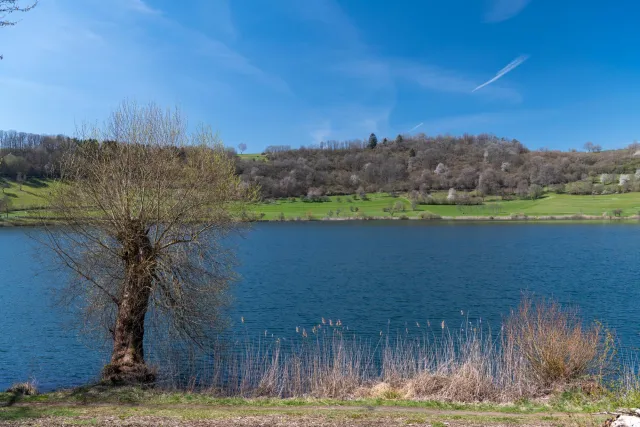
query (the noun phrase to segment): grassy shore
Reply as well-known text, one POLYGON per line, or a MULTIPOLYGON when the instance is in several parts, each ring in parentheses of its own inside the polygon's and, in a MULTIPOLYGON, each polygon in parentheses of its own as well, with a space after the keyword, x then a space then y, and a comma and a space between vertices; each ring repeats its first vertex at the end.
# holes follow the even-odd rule
POLYGON ((310 426, 359 425, 430 425, 434 426, 477 425, 601 425, 606 416, 600 413, 640 404, 636 399, 618 400, 606 395, 594 397, 577 392, 563 392, 541 401, 526 401, 505 405, 483 403, 471 404, 435 401, 414 401, 380 398, 376 399, 344 400, 304 398, 288 399, 269 399, 216 398, 206 393, 172 392, 134 387, 111 388, 98 386, 87 387, 35 396, 15 396, 9 393, 0 393, 0 425, 188 425, 208 426, 229 425, 265 425, 274 426, 287 425, 310 426))
MULTIPOLYGON (((636 219, 640 211, 640 193, 632 193, 588 196, 548 193, 538 200, 513 200, 505 201, 498 197, 487 197, 483 205, 469 206, 443 205, 418 205, 413 209, 406 194, 395 197, 385 193, 369 194, 366 200, 353 196, 330 196, 328 201, 320 202, 304 202, 300 198, 266 201, 254 206, 255 219, 270 221, 288 220, 394 219, 453 219, 457 220, 514 219, 551 220, 555 219, 578 220, 611 219, 636 219), (398 210, 392 215, 384 210, 398 203, 402 204, 404 210, 398 210), (616 209, 622 210, 618 217, 613 214, 616 209)), ((9 212, 0 212, 0 225, 27 225, 33 222, 31 218, 33 213, 46 209, 46 196, 51 190, 52 180, 32 180, 21 185, 13 181, 4 181, 5 185, 3 193, 10 202, 9 212)))

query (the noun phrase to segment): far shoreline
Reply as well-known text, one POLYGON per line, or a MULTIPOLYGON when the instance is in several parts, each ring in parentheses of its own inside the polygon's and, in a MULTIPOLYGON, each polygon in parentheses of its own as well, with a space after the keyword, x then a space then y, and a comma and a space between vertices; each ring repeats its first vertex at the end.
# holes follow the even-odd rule
MULTIPOLYGON (((554 222, 575 223, 623 223, 640 222, 640 215, 618 217, 614 216, 605 216, 572 214, 574 215, 546 215, 530 216, 522 215, 500 216, 437 216, 426 218, 402 216, 389 217, 385 216, 314 218, 268 219, 257 219, 242 221, 246 223, 299 223, 332 222, 406 221, 435 223, 439 222, 460 223, 470 222, 499 223, 550 223, 554 222)), ((27 218, 8 220, 0 220, 0 228, 28 228, 54 226, 61 226, 60 222, 52 221, 31 220, 27 218)))

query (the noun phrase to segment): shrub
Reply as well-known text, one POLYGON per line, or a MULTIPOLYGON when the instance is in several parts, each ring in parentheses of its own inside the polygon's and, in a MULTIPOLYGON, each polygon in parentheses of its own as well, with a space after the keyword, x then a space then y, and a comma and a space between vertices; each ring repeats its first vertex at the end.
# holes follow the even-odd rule
POLYGON ((402 215, 398 218, 401 220, 409 220, 409 217, 406 215, 402 215))
POLYGON ((17 383, 13 384, 10 388, 5 391, 8 393, 12 393, 16 395, 21 395, 32 396, 40 394, 34 381, 27 381, 29 382, 17 383))
POLYGON ((576 309, 565 308, 553 300, 537 299, 525 296, 516 310, 512 310, 505 323, 506 339, 526 361, 529 373, 542 387, 548 388, 557 384, 564 384, 581 378, 589 374, 601 375, 613 357, 613 340, 611 334, 595 321, 585 329, 576 309))
POLYGON ((280 212, 278 218, 279 221, 285 221, 285 214, 282 212, 280 212))
POLYGON ((429 212, 422 212, 419 217, 422 219, 427 220, 434 220, 441 219, 443 218, 439 215, 429 212))
POLYGON ((585 195, 592 194, 593 190, 593 183, 590 181, 576 181, 578 182, 573 182, 566 185, 566 190, 569 194, 580 195, 585 195))
POLYGON ((544 190, 541 186, 536 184, 531 184, 528 190, 528 194, 531 199, 535 200, 539 198, 544 194, 544 190))
POLYGON ((622 215, 623 210, 618 208, 619 209, 614 209, 613 212, 614 216, 619 217, 622 215))

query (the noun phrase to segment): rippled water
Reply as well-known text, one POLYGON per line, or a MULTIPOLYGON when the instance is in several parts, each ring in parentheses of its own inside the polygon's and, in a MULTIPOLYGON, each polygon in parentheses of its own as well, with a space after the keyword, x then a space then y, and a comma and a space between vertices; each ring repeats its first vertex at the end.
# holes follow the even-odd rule
MULTIPOLYGON (((639 268, 640 226, 633 224, 497 224, 423 223, 415 221, 388 222, 308 223, 258 223, 246 235, 231 242, 237 249, 243 280, 234 287, 233 327, 251 335, 294 336, 296 326, 309 328, 322 318, 336 320, 363 335, 378 335, 380 330, 403 330, 443 322, 454 328, 464 327, 466 321, 479 321, 495 325, 518 303, 523 289, 580 306, 585 318, 597 318, 613 329, 626 346, 640 347, 640 282, 639 268)), ((43 268, 35 254, 39 246, 20 229, 0 229, 1 288, 0 297, 0 390, 14 382, 32 377, 45 389, 79 384, 96 377, 109 349, 77 336, 69 326, 73 318, 68 312, 51 304, 51 292, 63 279, 43 268)))

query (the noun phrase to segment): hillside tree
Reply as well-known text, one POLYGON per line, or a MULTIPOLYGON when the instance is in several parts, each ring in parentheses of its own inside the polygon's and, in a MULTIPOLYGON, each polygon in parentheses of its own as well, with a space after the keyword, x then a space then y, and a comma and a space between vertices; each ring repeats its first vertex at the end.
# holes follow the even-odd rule
POLYGON ((375 149, 377 145, 378 141, 377 136, 376 137, 375 133, 371 133, 368 140, 368 147, 371 149, 375 149))
POLYGON ((247 147, 246 143, 242 143, 238 144, 238 149, 242 155, 243 154, 245 150, 246 152, 247 147))
POLYGON ((113 344, 110 361, 102 370, 102 380, 113 383, 146 383, 155 381, 155 372, 146 364, 143 339, 149 330, 161 324, 163 340, 172 337, 203 349, 214 337, 215 326, 222 322, 220 307, 224 305, 226 290, 235 277, 232 269, 233 257, 221 244, 221 239, 238 228, 247 203, 255 199, 254 188, 244 185, 235 174, 235 164, 210 129, 203 127, 192 133, 187 132, 186 122, 179 111, 165 110, 153 104, 143 106, 126 102, 114 111, 103 127, 84 130, 81 140, 98 140, 101 144, 77 144, 66 152, 61 162, 61 178, 53 188, 50 200, 51 210, 65 227, 48 228, 46 244, 53 250, 62 266, 74 273, 67 287, 67 297, 82 300, 87 321, 102 328, 113 344))

